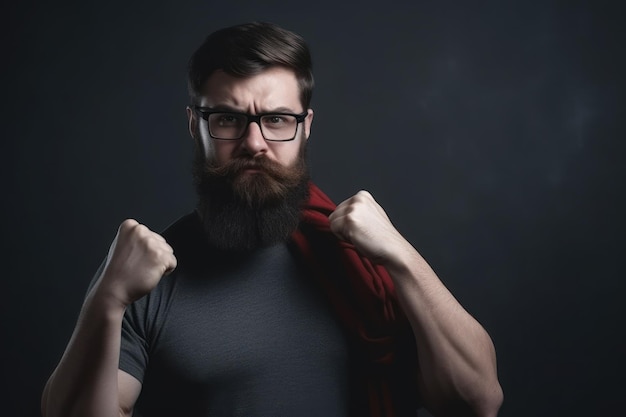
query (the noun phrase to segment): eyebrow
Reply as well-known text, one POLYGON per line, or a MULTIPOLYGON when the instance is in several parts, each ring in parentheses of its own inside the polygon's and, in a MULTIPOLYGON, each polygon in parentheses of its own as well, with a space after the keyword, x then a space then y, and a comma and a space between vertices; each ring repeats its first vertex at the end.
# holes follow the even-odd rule
MULTIPOLYGON (((248 113, 240 109, 227 105, 223 104, 222 105, 208 106, 212 110, 228 112, 241 113, 247 114, 248 113)), ((291 109, 287 107, 282 106, 275 108, 266 110, 258 113, 259 114, 287 113, 292 114, 299 114, 291 109)))

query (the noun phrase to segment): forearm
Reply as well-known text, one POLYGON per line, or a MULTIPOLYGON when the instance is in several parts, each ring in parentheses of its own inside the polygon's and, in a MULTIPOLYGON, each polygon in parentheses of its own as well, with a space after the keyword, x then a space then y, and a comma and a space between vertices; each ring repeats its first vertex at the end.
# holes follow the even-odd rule
POLYGON ((502 392, 497 378, 495 350, 490 337, 480 324, 469 314, 463 308, 446 288, 423 258, 407 243, 407 247, 390 262, 385 264, 395 283, 400 304, 409 320, 416 338, 420 371, 420 386, 433 412, 441 415, 454 414, 463 409, 467 410, 467 415, 495 416, 502 400, 502 392))
POLYGON ((42 412, 45 417, 78 416, 111 417, 120 415, 117 380, 121 334, 121 327, 124 311, 123 306, 102 295, 94 288, 85 300, 75 330, 60 362, 48 381, 42 397, 42 412))
POLYGON ((424 404, 437 416, 469 416, 492 417, 496 415, 502 400, 502 392, 497 379, 494 347, 485 330, 459 304, 420 255, 396 229, 383 209, 374 199, 370 193, 362 190, 339 205, 329 217, 330 227, 338 238, 352 243, 362 255, 386 267, 394 281, 400 303, 411 324, 417 343, 419 367, 417 371, 418 386, 424 404))

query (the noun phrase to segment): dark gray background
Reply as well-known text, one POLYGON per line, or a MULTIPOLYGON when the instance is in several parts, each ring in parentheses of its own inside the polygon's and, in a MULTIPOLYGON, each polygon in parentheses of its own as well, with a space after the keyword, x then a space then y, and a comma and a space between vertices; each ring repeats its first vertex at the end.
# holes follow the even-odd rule
POLYGON ((333 2, 281 2, 269 0, 257 3, 236 1, 154 2, 25 2, 4 7, 2 75, 3 234, 2 334, 3 416, 37 416, 40 391, 69 339, 87 285, 123 219, 131 216, 159 231, 194 207, 189 168, 192 142, 187 133, 185 68, 188 57, 210 31, 249 20, 270 20, 303 34, 313 50, 317 85, 313 103, 316 113, 309 150, 314 180, 338 202, 362 188, 370 190, 388 212, 396 225, 430 262, 447 286, 492 335, 499 355, 499 373, 506 397, 500 416, 596 416, 624 409, 624 288, 623 258, 625 223, 624 45, 623 8, 618 2, 544 1, 496 1, 382 2, 371 6, 333 2))

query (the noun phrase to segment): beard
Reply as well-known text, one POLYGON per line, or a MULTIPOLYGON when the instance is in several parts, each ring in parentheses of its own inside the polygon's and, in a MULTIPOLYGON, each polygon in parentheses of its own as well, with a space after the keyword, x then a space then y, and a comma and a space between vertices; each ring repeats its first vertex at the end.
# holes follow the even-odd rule
POLYGON ((264 156, 257 157, 243 156, 233 159, 222 165, 208 160, 200 149, 196 146, 193 163, 193 178, 198 200, 197 208, 209 243, 218 249, 232 251, 249 251, 257 248, 270 246, 287 240, 299 224, 302 204, 308 199, 308 184, 310 177, 306 160, 304 143, 293 166, 286 167, 264 156), (255 172, 246 171, 251 169, 255 172))

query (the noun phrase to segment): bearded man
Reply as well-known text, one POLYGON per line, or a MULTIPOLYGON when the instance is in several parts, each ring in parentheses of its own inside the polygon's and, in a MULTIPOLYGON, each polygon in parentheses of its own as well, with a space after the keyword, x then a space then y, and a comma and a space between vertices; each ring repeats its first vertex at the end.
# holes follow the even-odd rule
POLYGON ((195 144, 193 174, 198 197, 197 210, 177 221, 160 235, 131 219, 122 222, 106 259, 90 286, 75 331, 61 360, 44 389, 42 407, 44 416, 413 416, 421 405, 437 416, 496 416, 503 397, 497 378, 495 351, 488 334, 455 300, 421 256, 393 226, 384 211, 369 193, 361 191, 336 207, 309 178, 305 154, 314 114, 310 106, 313 84, 309 49, 301 36, 269 23, 251 23, 223 29, 210 35, 191 58, 189 66, 189 130, 195 144))

